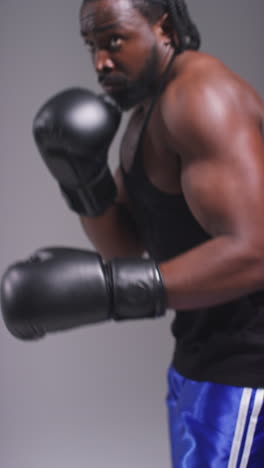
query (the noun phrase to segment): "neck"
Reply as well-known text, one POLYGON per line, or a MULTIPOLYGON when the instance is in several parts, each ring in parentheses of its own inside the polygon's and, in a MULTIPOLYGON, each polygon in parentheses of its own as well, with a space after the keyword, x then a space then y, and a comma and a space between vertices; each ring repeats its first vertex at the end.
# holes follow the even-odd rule
POLYGON ((177 53, 173 47, 169 46, 168 50, 164 56, 161 61, 160 74, 160 79, 158 88, 158 92, 159 92, 174 78, 175 74, 175 62, 177 59, 177 53))
POLYGON ((152 107, 157 100, 162 91, 173 78, 175 75, 174 66, 174 62, 176 58, 176 53, 175 49, 171 47, 166 53, 162 59, 161 62, 159 77, 156 92, 153 96, 146 99, 138 106, 140 109, 148 112, 150 107, 152 107))

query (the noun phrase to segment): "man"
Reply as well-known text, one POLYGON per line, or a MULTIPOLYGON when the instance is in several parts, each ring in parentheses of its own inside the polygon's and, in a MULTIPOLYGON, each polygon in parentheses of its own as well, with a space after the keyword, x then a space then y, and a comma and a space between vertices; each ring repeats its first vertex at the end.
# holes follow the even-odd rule
POLYGON ((105 147, 109 145, 119 122, 119 111, 112 101, 81 90, 69 90, 53 98, 39 112, 34 122, 34 133, 40 152, 72 209, 79 213, 85 232, 105 261, 98 254, 70 249, 41 249, 30 261, 11 266, 2 281, 2 307, 7 325, 12 333, 23 338, 35 338, 47 332, 112 318, 119 320, 162 316, 168 307, 178 311, 172 328, 177 344, 168 376, 169 383, 168 404, 173 468, 216 467, 262 467, 264 455, 264 389, 264 300, 261 292, 264 288, 264 238, 263 233, 264 177, 263 102, 252 88, 217 59, 199 52, 199 34, 182 0, 85 0, 80 15, 81 34, 91 53, 94 66, 103 89, 122 110, 134 109, 121 143, 120 164, 113 181, 106 165, 105 147), (95 117, 87 124, 90 105, 95 117), (149 258, 141 257, 145 251, 149 258))

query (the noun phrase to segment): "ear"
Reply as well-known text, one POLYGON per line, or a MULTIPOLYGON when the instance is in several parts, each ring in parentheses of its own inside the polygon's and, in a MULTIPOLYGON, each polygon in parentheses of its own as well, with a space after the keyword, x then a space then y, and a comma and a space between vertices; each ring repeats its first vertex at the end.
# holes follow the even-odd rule
POLYGON ((173 25, 169 16, 168 13, 164 13, 162 16, 155 24, 156 31, 159 35, 161 39, 166 40, 166 39, 171 42, 174 42, 175 40, 176 33, 174 25, 173 25))
POLYGON ((170 44, 178 44, 178 39, 177 34, 168 14, 169 13, 164 13, 162 17, 155 23, 154 28, 157 35, 160 40, 163 40, 163 42, 167 41, 169 45, 170 44))

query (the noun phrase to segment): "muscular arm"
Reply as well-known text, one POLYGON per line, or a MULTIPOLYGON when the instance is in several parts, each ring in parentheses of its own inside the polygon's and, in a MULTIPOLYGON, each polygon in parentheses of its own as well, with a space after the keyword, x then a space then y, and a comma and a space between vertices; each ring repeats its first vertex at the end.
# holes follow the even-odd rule
POLYGON ((115 178, 118 194, 116 203, 111 206, 102 216, 92 217, 81 216, 80 219, 85 232, 92 243, 101 255, 107 260, 117 256, 138 256, 142 254, 144 249, 140 242, 132 219, 129 213, 127 195, 123 183, 121 171, 118 169, 115 174, 115 178))
POLYGON ((168 295, 169 306, 178 309, 186 309, 210 306, 229 301, 246 294, 264 288, 264 144, 257 118, 245 111, 237 98, 229 90, 219 92, 208 87, 193 93, 184 103, 185 109, 179 120, 173 109, 167 108, 165 115, 169 130, 182 156, 182 186, 186 199, 193 214, 206 231, 212 235, 212 239, 184 254, 161 264, 160 268, 168 295))

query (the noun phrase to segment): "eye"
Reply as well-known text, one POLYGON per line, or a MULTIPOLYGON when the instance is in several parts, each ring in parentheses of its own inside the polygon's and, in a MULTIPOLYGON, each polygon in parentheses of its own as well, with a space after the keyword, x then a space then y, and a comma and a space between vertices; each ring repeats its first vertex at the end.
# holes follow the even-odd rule
POLYGON ((112 36, 109 42, 109 49, 113 51, 117 50, 121 47, 123 39, 119 36, 115 35, 117 36, 112 36))

